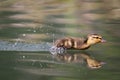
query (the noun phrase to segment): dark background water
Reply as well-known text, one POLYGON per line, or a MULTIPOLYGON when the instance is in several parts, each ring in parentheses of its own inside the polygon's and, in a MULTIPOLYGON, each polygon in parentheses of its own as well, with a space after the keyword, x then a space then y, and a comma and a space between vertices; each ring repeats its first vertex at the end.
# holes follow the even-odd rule
POLYGON ((119 50, 120 45, 119 40, 120 42, 120 36, 119 32, 120 28, 120 19, 119 12, 120 8, 119 4, 119 0, 90 0, 80 1, 82 0, 47 0, 20 0, 22 1, 14 0, 0 0, 0 56, 0 80, 56 80, 119 80, 120 70, 119 66, 120 66, 119 59, 120 61, 120 48, 119 50), (102 35, 107 42, 102 44, 98 44, 93 46, 89 49, 84 51, 78 50, 68 50, 69 56, 84 54, 89 54, 93 59, 107 63, 101 66, 103 67, 97 69, 93 69, 89 68, 86 62, 82 62, 80 58, 80 62, 68 61, 61 60, 58 56, 53 56, 49 51, 49 49, 52 45, 55 40, 64 37, 70 37, 68 36, 77 37, 84 37, 92 33, 97 33, 102 35), (109 5, 104 6, 108 3, 109 5))

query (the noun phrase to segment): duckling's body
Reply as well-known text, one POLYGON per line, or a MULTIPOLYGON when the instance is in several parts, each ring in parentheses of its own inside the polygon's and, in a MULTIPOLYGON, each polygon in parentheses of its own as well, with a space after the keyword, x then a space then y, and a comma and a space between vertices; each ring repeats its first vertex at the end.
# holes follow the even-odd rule
POLYGON ((60 39, 55 42, 55 46, 58 47, 63 47, 68 49, 73 48, 74 49, 78 49, 82 50, 87 49, 92 45, 102 42, 104 42, 106 41, 101 38, 103 37, 97 34, 90 34, 92 35, 88 35, 87 38, 73 38, 71 37, 60 39))

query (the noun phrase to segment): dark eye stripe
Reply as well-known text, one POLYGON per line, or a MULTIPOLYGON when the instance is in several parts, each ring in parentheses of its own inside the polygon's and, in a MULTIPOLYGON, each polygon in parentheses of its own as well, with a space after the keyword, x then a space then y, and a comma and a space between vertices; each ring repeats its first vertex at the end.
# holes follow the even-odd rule
POLYGON ((103 38, 97 37, 92 37, 97 39, 101 39, 103 38))

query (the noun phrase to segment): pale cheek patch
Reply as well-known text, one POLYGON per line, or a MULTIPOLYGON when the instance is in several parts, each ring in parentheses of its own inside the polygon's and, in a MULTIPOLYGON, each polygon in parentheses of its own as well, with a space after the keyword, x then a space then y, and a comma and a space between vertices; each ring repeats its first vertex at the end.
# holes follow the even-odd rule
POLYGON ((68 48, 71 48, 72 46, 72 44, 71 40, 67 40, 64 42, 64 46, 68 48))
POLYGON ((67 46, 68 44, 68 42, 66 40, 64 43, 64 46, 67 46))
POLYGON ((72 46, 72 43, 69 39, 68 42, 69 46, 72 46))
POLYGON ((77 48, 77 42, 75 40, 74 45, 74 47, 77 48))

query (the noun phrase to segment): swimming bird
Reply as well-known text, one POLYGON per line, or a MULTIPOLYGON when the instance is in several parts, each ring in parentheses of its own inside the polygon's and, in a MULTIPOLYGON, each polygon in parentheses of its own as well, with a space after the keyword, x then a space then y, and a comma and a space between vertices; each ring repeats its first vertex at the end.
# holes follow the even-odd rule
POLYGON ((54 46, 58 48, 61 47, 65 48, 66 49, 74 49, 83 50, 87 49, 93 45, 99 43, 105 42, 107 41, 103 39, 101 35, 97 34, 90 34, 85 38, 79 38, 69 37, 56 40, 54 46))

